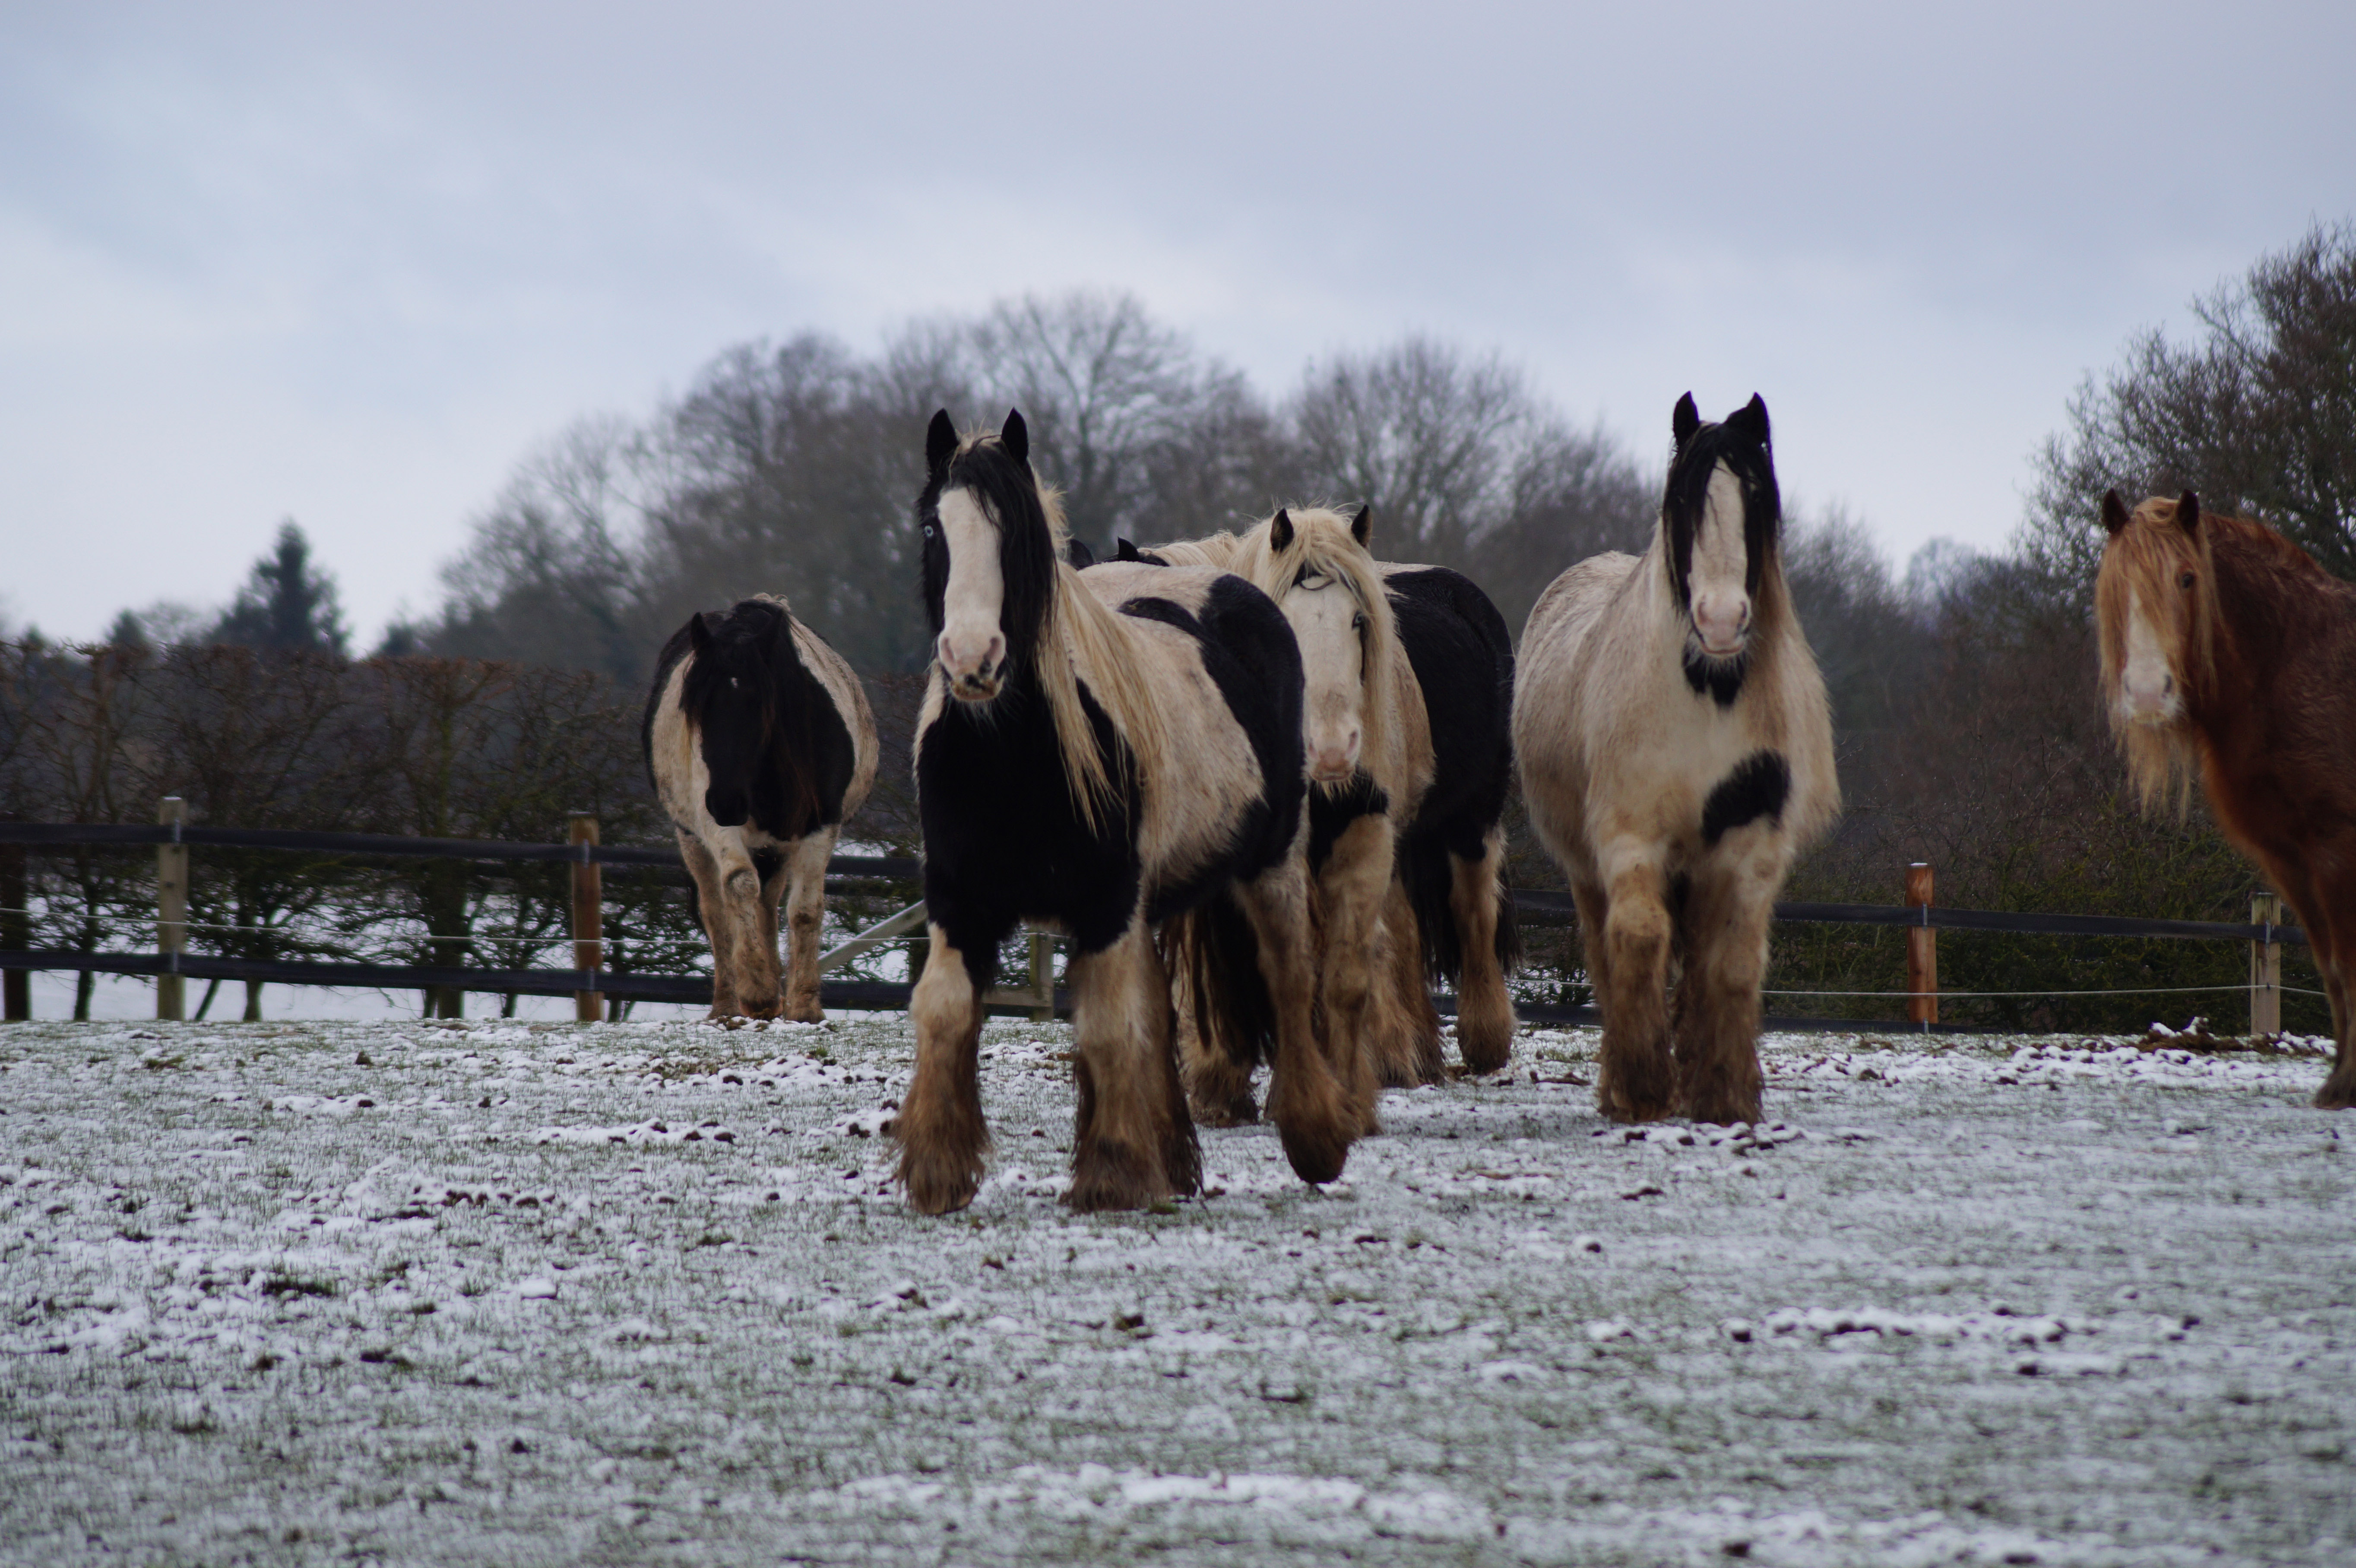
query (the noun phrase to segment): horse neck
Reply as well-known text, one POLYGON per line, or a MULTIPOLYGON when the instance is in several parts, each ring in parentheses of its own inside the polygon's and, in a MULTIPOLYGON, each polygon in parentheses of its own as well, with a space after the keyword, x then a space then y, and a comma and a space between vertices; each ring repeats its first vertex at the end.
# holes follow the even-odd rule
POLYGON ((2195 630, 2196 645, 2190 655, 2187 694, 2191 715, 2205 730, 2218 730, 2252 710, 2268 671, 2279 669, 2316 598, 2301 576, 2262 539, 2249 537, 2253 526, 2237 519, 2207 519, 2204 581, 2195 630))

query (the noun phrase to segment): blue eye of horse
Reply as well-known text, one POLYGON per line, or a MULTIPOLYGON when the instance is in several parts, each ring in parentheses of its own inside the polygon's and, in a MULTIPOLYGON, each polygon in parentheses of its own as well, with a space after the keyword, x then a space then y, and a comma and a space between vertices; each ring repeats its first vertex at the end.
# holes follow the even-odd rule
POLYGON ((924 526, 923 530, 925 537, 929 538, 933 537, 935 533, 935 527, 929 523, 924 526))

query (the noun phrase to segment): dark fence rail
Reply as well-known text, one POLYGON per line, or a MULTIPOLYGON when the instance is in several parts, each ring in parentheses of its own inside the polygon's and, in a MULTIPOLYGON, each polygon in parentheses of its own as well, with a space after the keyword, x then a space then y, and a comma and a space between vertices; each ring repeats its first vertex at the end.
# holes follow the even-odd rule
MULTIPOLYGON (((607 846, 590 843, 531 843, 369 834, 211 827, 178 825, 113 825, 0 822, 0 844, 20 844, 30 848, 192 846, 382 857, 442 859, 506 862, 545 862, 681 867, 680 851, 670 847, 607 846)), ((829 864, 830 876, 905 881, 921 880, 921 863, 916 858, 837 855, 829 864)))
MULTIPOLYGON (((375 989, 445 989, 519 995, 580 997, 589 993, 627 1000, 709 1003, 710 977, 576 969, 506 969, 242 959, 196 955, 21 948, 0 951, 0 971, 53 970, 375 989)), ((78 848, 204 847, 344 856, 654 867, 684 871, 677 848, 659 846, 606 846, 589 841, 535 843, 353 833, 208 827, 172 822, 156 825, 0 823, 0 843, 31 850, 78 848)), ((1924 902, 1891 905, 1785 901, 1774 906, 1778 923, 1871 925, 2069 936, 2239 941, 2253 944, 2254 954, 2308 943, 2303 929, 2263 921, 2245 923, 1951 909, 1924 902)), ((829 881, 918 882, 923 865, 915 858, 840 855, 829 861, 829 881)), ((905 1008, 911 987, 898 982, 848 980, 824 983, 822 1003, 847 1009, 905 1008)), ((1511 892, 1517 923, 1560 927, 1576 922, 1575 902, 1568 892, 1524 888, 1511 892)), ((1597 1019, 1593 1008, 1524 1003, 1518 1008, 1528 1021, 1585 1025, 1597 1019)), ((1767 1019, 1771 1027, 1856 1029, 1889 1027, 1870 1019, 1779 1018, 1767 1019)), ((1975 1032, 1973 1026, 1936 1023, 1934 1004, 1901 1028, 1975 1032)), ((1936 997, 1935 978, 1924 991, 1910 977, 1910 990, 1891 999, 1936 997)), ((1454 997, 1434 997, 1441 1011, 1452 1014, 1454 997)), ((1058 1011, 1069 1007, 1065 993, 1056 992, 1058 1011)))

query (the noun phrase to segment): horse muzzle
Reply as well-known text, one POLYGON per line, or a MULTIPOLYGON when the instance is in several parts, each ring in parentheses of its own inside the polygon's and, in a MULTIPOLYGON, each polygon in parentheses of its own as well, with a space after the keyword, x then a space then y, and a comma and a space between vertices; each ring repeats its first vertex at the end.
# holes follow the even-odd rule
POLYGON ((996 699, 1004 684, 1002 668, 985 663, 972 671, 956 673, 947 672, 950 695, 965 702, 984 702, 996 699))

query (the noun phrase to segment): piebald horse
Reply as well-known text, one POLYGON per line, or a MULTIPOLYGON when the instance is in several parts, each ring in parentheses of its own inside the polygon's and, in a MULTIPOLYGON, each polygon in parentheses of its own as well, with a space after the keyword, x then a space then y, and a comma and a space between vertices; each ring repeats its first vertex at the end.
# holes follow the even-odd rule
POLYGON ((2115 490, 2104 496, 2101 514, 2109 536, 2095 589, 2103 690, 2112 725, 2145 804, 2180 799, 2197 774, 2222 834, 2257 864, 2304 926, 2330 1005, 2337 1059, 2313 1102, 2323 1109, 2356 1106, 2356 587, 2329 574, 2276 530, 2249 519, 2202 513, 2196 493, 2147 499, 2130 514, 2115 490))
POLYGON ((1826 689, 1790 602, 1776 547, 1781 510, 1764 403, 1756 397, 1721 423, 1703 423, 1688 393, 1673 411, 1675 450, 1655 537, 1645 555, 1600 554, 1562 573, 1536 603, 1524 634, 1512 731, 1526 798, 1538 837, 1569 874, 1603 1029, 1597 1104, 1614 1121, 1647 1121, 1671 1113, 1713 1123, 1758 1119, 1762 1088, 1756 1048, 1772 903, 1796 854, 1830 825, 1839 807, 1826 689), (1667 993, 1673 965, 1680 971, 1673 1007, 1667 993))
MULTIPOLYGON (((1370 555, 1371 507, 1348 517, 1326 508, 1286 508, 1239 537, 1225 533, 1130 553, 1136 559, 1225 565, 1253 581, 1280 603, 1301 646, 1306 683, 1304 737, 1312 782, 1310 859, 1317 906, 1321 997, 1336 1060, 1371 1131, 1374 1084, 1435 1081, 1440 1074, 1439 1024, 1425 983, 1426 965, 1461 987, 1459 1042, 1476 1072, 1504 1065, 1515 1023, 1502 976, 1515 927, 1503 901, 1501 807, 1511 775, 1506 729, 1513 656, 1504 622, 1469 581, 1438 568, 1383 566, 1370 555)), ((1250 1119, 1249 1071, 1259 1051, 1246 1021, 1184 1007, 1190 987, 1180 985, 1189 1093, 1199 1119, 1219 1123, 1250 1119)), ((1174 933, 1183 968, 1201 968, 1219 911, 1211 905, 1174 933)))
POLYGON ((846 662, 791 613, 784 600, 766 595, 743 600, 726 613, 698 613, 669 638, 661 651, 642 721, 642 752, 656 792, 675 826, 714 958, 712 1015, 819 1020, 819 952, 826 872, 842 822, 865 801, 879 759, 876 726, 862 685, 846 662), (790 961, 780 995, 778 909, 786 902, 790 961))
POLYGON ((1069 1203, 1079 1211, 1140 1207, 1199 1187, 1199 1156, 1173 1051, 1168 980, 1151 942, 1151 925, 1228 889, 1258 936, 1258 975, 1278 1024, 1270 1111, 1296 1173, 1315 1183, 1339 1175, 1355 1128, 1315 1036, 1309 935, 1299 653, 1287 623, 1268 597, 1232 574, 1105 564, 1083 576, 1066 561, 1060 509, 1028 465, 1026 425, 1012 412, 1000 433, 960 440, 944 411, 927 432, 927 481, 916 508, 935 656, 917 729, 916 768, 932 944, 910 1004, 918 1040, 916 1075, 897 1115, 901 1177, 914 1207, 937 1214, 966 1206, 980 1187, 988 1136, 978 1090, 978 1037, 1000 943, 1025 920, 1070 936, 1077 1116, 1069 1203))

